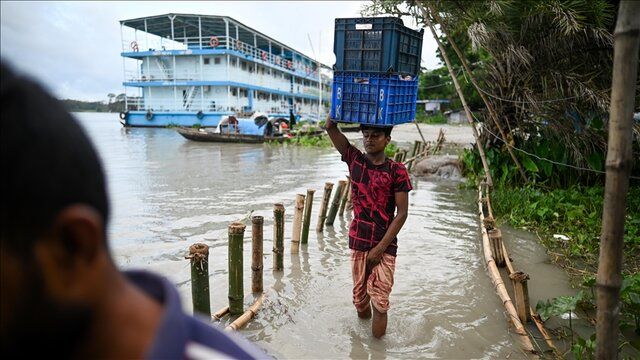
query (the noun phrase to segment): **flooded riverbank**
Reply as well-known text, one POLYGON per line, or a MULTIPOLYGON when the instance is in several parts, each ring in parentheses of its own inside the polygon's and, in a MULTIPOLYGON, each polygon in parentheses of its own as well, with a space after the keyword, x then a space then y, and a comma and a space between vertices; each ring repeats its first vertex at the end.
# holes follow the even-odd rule
MULTIPOLYGON (((400 234, 395 283, 392 294, 387 335, 383 340, 372 340, 369 321, 358 320, 351 302, 351 281, 347 235, 349 217, 336 220, 334 228, 317 235, 312 229, 308 245, 302 247, 299 255, 288 254, 295 193, 306 193, 307 188, 316 189, 311 228, 315 228, 324 181, 337 182, 348 173, 336 150, 263 144, 257 145, 202 143, 189 142, 170 129, 123 129, 117 121, 117 114, 76 114, 96 144, 106 167, 113 210, 109 233, 115 260, 123 268, 143 268, 160 273, 178 285, 186 310, 191 308, 188 260, 184 259, 188 246, 198 241, 210 245, 211 304, 215 311, 227 303, 227 227, 230 222, 243 218, 251 211, 265 217, 265 289, 269 295, 257 318, 240 332, 277 358, 522 358, 518 343, 510 335, 502 304, 496 294, 483 266, 475 191, 459 190, 456 183, 414 181, 414 190, 410 194, 409 218, 400 234), (272 205, 277 202, 284 203, 286 210, 285 241, 285 270, 279 274, 272 273, 272 205)), ((531 302, 573 293, 562 270, 548 263, 542 247, 531 237, 504 229, 505 238, 518 268, 529 273, 531 302)), ((245 291, 250 292, 249 274, 250 228, 245 234, 245 291)))

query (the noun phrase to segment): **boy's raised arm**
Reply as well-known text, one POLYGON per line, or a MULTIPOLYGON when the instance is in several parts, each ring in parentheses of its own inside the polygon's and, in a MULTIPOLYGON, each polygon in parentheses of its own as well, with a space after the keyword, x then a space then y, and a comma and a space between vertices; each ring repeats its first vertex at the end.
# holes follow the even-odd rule
POLYGON ((327 117, 326 124, 325 128, 334 146, 339 152, 343 156, 349 145, 349 141, 339 129, 336 122, 332 121, 330 117, 327 117))

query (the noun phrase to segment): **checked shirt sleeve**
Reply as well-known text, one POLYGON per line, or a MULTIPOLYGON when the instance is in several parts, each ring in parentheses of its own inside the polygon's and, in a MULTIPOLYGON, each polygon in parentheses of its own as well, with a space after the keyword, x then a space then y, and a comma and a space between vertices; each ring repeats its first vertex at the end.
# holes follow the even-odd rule
POLYGON ((395 163, 394 171, 394 175, 393 192, 408 192, 412 190, 412 186, 408 172, 403 164, 399 163, 395 163))

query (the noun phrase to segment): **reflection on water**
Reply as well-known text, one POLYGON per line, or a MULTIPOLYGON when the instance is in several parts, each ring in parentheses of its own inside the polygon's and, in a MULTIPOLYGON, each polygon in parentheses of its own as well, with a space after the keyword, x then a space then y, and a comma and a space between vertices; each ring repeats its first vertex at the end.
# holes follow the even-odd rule
MULTIPOLYGON (((114 114, 77 114, 97 145, 106 167, 113 210, 109 234, 116 261, 123 268, 143 268, 161 273, 178 285, 186 309, 190 310, 189 266, 184 257, 190 244, 202 241, 210 246, 211 303, 214 311, 227 304, 227 227, 230 222, 243 218, 251 211, 264 217, 264 283, 268 296, 257 318, 241 332, 276 357, 293 358, 486 358, 523 357, 509 333, 502 306, 484 269, 473 193, 460 190, 454 184, 426 182, 414 183, 415 190, 410 193, 409 219, 400 234, 395 283, 392 294, 387 335, 382 341, 370 337, 370 321, 358 319, 351 301, 351 278, 347 237, 349 217, 337 219, 334 226, 319 234, 314 231, 325 180, 335 182, 346 176, 346 168, 334 150, 265 145, 199 143, 187 141, 170 129, 122 129, 114 114), (299 254, 288 253, 295 193, 305 194, 308 187, 316 189, 309 244, 301 245, 299 254), (273 273, 272 268, 272 207, 277 201, 285 204, 285 271, 273 273)), ((534 240, 516 233, 512 237, 507 228, 504 239, 527 251, 515 252, 519 268, 531 271, 531 302, 569 292, 564 274, 550 264, 541 271, 551 283, 535 290, 536 269, 546 257, 534 240)), ((245 291, 250 292, 250 249, 251 229, 248 225, 245 235, 245 291)), ((251 297, 244 300, 248 306, 252 301, 251 297)))

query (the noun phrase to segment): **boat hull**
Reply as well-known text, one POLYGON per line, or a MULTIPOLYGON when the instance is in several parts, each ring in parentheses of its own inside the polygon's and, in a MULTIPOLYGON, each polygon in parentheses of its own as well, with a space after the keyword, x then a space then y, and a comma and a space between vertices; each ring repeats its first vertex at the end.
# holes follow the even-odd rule
POLYGON ((158 127, 181 126, 189 127, 196 125, 203 127, 216 127, 219 123, 222 117, 231 114, 227 112, 214 112, 204 113, 199 117, 195 112, 156 112, 150 114, 144 111, 129 111, 121 121, 125 127, 158 127))
POLYGON ((208 131, 201 131, 200 129, 182 128, 178 128, 177 132, 184 137, 189 140, 204 142, 238 143, 262 143, 266 141, 283 141, 285 137, 268 137, 256 135, 239 134, 233 133, 225 134, 215 133, 208 131))

